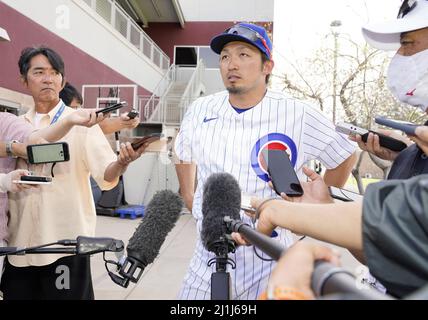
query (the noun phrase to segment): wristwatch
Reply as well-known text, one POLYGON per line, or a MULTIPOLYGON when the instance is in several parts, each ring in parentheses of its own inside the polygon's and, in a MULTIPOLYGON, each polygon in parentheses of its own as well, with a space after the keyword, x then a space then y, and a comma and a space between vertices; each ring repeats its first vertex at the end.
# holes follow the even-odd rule
POLYGON ((15 143, 19 143, 19 141, 15 140, 10 141, 6 142, 6 153, 8 157, 17 158, 17 156, 13 154, 12 149, 12 144, 15 143))

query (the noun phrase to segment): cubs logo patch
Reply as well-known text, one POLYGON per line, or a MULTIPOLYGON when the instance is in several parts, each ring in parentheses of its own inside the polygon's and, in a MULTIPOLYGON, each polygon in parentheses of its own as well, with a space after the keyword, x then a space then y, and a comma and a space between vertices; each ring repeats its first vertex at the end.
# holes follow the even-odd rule
POLYGON ((296 146, 294 142, 291 138, 284 134, 280 133, 270 133, 260 138, 255 144, 252 149, 251 154, 251 165, 253 169, 259 178, 267 182, 269 181, 266 164, 262 156, 262 151, 266 149, 269 150, 285 150, 289 154, 292 165, 295 166, 297 159, 297 150, 296 146))

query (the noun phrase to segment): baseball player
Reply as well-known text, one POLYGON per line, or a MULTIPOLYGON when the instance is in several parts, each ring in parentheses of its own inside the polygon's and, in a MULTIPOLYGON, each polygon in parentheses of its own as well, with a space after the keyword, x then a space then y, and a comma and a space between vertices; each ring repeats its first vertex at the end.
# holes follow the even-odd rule
MULTIPOLYGON (((302 165, 313 159, 319 159, 327 169, 324 178, 328 185, 344 186, 355 161, 355 144, 342 135, 336 132, 334 126, 321 112, 306 104, 297 100, 286 98, 283 94, 267 90, 268 81, 274 65, 272 58, 272 45, 265 29, 253 24, 239 23, 212 39, 210 46, 213 51, 220 55, 220 70, 226 91, 197 99, 188 109, 175 142, 176 154, 182 163, 175 165, 180 184, 180 192, 196 220, 198 236, 195 251, 178 297, 180 299, 210 299, 211 275, 216 266, 207 266, 208 261, 215 256, 203 248, 200 238, 202 219, 202 192, 205 181, 213 173, 228 172, 236 178, 243 192, 266 198, 274 195, 274 191, 267 185, 269 180, 266 169, 261 161, 261 152, 265 149, 275 149, 286 150, 294 167, 302 180, 302 165), (195 179, 197 175, 197 187, 195 192, 195 179)), ((256 299, 265 288, 274 264, 262 251, 255 254, 253 247, 240 246, 235 253, 229 255, 236 263, 236 269, 229 268, 232 285, 231 298, 236 299, 256 299)), ((288 247, 293 243, 290 232, 284 229, 278 229, 275 239, 288 247)), ((247 216, 241 212, 241 217, 244 222, 251 223, 247 216)))

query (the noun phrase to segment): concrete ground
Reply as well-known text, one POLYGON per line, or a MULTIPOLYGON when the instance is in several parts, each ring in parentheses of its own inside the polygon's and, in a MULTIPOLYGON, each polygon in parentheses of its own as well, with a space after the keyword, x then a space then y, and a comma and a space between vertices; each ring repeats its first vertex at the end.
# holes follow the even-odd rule
MULTIPOLYGON (((130 283, 126 289, 115 284, 108 275, 104 265, 102 254, 97 254, 92 256, 92 269, 95 298, 99 300, 171 300, 176 299, 194 249, 196 233, 195 222, 193 218, 189 213, 184 213, 179 219, 176 225, 166 239, 156 260, 145 269, 140 281, 136 284, 130 283)), ((128 240, 134 232, 140 221, 140 219, 133 220, 116 217, 98 216, 97 231, 97 236, 111 237, 125 241, 125 247, 128 240)), ((342 266, 357 275, 360 273, 359 263, 348 251, 338 247, 330 245, 340 251, 341 255, 342 266)), ((108 257, 115 259, 114 253, 110 253, 108 257)), ((304 241, 314 241, 316 240, 308 239, 304 241)))

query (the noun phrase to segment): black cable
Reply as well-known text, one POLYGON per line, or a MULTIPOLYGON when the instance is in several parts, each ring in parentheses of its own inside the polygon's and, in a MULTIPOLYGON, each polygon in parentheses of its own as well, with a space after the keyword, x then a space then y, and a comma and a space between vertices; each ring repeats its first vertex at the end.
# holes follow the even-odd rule
POLYGON ((33 250, 50 246, 60 244, 59 242, 55 242, 51 243, 38 246, 26 248, 21 249, 10 252, 4 253, 0 253, 0 256, 12 255, 16 255, 20 253, 24 253, 27 251, 33 250))
MULTIPOLYGON (((253 245, 253 250, 255 254, 260 260, 268 262, 275 261, 275 260, 271 258, 269 259, 268 259, 261 257, 257 251, 256 246, 253 245)), ((251 221, 253 229, 257 228, 255 226, 255 220, 254 222, 251 218, 251 221)))
POLYGON ((54 177, 54 175, 53 171, 54 167, 56 164, 56 163, 55 161, 52 165, 51 170, 51 176, 54 177))

